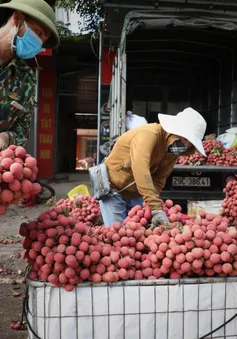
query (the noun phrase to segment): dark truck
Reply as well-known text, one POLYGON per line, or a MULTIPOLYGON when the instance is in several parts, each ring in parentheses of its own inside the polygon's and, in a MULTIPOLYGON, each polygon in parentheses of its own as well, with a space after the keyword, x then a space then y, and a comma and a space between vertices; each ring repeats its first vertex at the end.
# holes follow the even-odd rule
POLYGON ((171 199, 178 203, 182 206, 184 211, 186 211, 187 205, 187 200, 201 201, 204 200, 223 200, 224 196, 223 189, 225 186, 227 181, 235 179, 235 173, 237 173, 237 167, 204 166, 186 166, 176 165, 172 173, 168 178, 164 189, 162 193, 162 199, 171 199))
MULTIPOLYGON (((112 0, 104 3, 105 10, 105 30, 103 34, 104 47, 117 49, 116 55, 113 66, 113 76, 110 88, 109 106, 111 110, 110 115, 110 138, 125 132, 126 107, 128 102, 133 104, 133 113, 143 116, 150 122, 158 122, 158 113, 175 114, 189 106, 201 113, 207 122, 207 135, 213 133, 217 135, 224 133, 226 129, 237 125, 237 18, 236 14, 237 2, 183 1, 122 1, 118 4, 112 0)), ((222 200, 224 195, 222 191, 226 183, 237 171, 237 167, 195 166, 183 166, 177 165, 169 178, 162 194, 163 198, 170 198, 182 204, 188 200, 222 200)))

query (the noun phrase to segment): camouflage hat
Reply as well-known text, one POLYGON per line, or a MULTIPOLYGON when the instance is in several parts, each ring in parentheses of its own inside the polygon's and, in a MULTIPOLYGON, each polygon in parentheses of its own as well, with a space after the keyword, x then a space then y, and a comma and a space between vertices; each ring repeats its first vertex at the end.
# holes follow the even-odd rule
POLYGON ((57 48, 60 42, 59 36, 57 32, 56 25, 56 21, 55 14, 52 8, 43 0, 12 0, 6 3, 0 4, 0 8, 6 8, 14 10, 19 11, 27 15, 46 26, 51 32, 51 36, 47 42, 42 46, 45 48, 57 48))

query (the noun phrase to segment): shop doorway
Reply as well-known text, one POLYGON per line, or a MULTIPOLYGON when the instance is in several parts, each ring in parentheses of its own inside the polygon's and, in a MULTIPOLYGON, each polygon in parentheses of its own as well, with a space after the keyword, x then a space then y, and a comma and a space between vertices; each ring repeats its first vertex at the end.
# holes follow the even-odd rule
POLYGON ((76 159, 76 170, 87 170, 94 165, 96 161, 97 145, 97 130, 95 129, 78 129, 77 132, 77 138, 76 159))

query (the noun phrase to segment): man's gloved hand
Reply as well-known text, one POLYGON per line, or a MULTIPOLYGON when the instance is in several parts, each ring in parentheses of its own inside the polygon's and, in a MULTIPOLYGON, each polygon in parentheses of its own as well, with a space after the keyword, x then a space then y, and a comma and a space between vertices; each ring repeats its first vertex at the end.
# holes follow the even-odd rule
POLYGON ((1 133, 0 134, 0 151, 6 149, 9 145, 9 137, 8 133, 3 132, 1 133))
POLYGON ((164 224, 168 222, 169 222, 169 221, 166 214, 163 210, 155 210, 153 211, 152 212, 152 221, 150 229, 152 230, 158 226, 162 224, 164 224))

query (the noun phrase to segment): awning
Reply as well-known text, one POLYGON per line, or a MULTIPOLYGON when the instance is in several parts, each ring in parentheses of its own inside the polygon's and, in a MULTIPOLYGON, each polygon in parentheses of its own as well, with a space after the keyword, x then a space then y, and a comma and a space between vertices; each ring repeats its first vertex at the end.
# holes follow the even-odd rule
POLYGON ((120 46, 122 51, 124 50, 126 41, 126 36, 129 35, 138 30, 161 30, 167 28, 171 28, 202 29, 206 29, 211 28, 219 30, 230 31, 237 31, 237 18, 235 15, 218 13, 219 12, 207 11, 197 11, 193 10, 183 11, 132 11, 127 14, 125 18, 122 32, 120 46))

